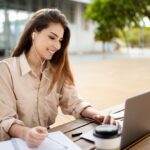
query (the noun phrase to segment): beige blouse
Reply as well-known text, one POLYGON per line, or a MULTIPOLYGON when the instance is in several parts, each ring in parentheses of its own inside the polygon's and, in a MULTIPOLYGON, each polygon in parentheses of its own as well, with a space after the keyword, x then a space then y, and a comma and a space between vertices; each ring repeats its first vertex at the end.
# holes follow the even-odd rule
POLYGON ((83 109, 89 106, 88 102, 81 101, 78 97, 77 93, 74 86, 66 85, 63 86, 62 91, 58 91, 59 87, 58 83, 54 86, 53 90, 48 94, 48 89, 51 83, 52 77, 52 66, 48 62, 40 81, 39 79, 31 69, 27 61, 25 54, 23 54, 19 57, 13 57, 0 61, 0 140, 5 140, 10 138, 8 131, 12 124, 15 123, 26 126, 31 127, 38 126, 38 125, 46 127, 54 123, 58 112, 58 106, 60 106, 63 113, 72 115, 76 118, 80 118, 80 114, 83 109))

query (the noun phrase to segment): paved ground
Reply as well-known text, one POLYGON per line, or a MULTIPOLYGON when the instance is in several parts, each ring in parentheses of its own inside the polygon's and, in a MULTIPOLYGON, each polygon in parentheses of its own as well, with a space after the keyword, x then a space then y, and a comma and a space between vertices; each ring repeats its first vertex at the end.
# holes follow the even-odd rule
MULTIPOLYGON (((124 102, 127 98, 150 90, 150 57, 144 58, 139 58, 135 57, 129 58, 128 57, 122 58, 116 57, 118 58, 104 59, 89 60, 83 61, 72 61, 71 65, 75 78, 77 88, 81 97, 81 98, 85 99, 89 102, 96 108, 100 110, 106 108, 110 106, 124 102)), ((59 116, 54 126, 72 120, 73 118, 71 117, 59 115, 59 116)))

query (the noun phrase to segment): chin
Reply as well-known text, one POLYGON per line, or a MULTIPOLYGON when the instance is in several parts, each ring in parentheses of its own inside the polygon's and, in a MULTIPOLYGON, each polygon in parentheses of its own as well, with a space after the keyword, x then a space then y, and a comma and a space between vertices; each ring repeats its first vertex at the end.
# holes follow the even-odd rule
POLYGON ((46 60, 51 60, 52 58, 52 56, 48 56, 50 57, 45 57, 46 60))

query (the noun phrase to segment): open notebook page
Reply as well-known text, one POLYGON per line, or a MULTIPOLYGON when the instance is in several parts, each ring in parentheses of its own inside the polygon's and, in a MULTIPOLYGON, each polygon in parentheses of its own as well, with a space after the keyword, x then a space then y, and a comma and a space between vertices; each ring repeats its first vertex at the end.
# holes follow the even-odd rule
POLYGON ((0 144, 0 150, 16 150, 14 148, 11 140, 7 141, 1 141, 0 144))
POLYGON ((26 142, 21 139, 15 138, 14 137, 13 142, 15 146, 15 150, 73 150, 71 149, 76 150, 81 150, 81 148, 79 147, 74 143, 66 136, 61 132, 59 131, 55 132, 53 132, 48 134, 48 136, 39 147, 35 148, 29 148, 26 143, 26 142))

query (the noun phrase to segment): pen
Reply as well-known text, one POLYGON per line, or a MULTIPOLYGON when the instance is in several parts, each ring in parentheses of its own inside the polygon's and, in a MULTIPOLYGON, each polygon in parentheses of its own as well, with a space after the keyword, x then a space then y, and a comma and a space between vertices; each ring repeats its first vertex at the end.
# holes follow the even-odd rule
POLYGON ((74 137, 78 136, 82 134, 82 132, 75 132, 77 133, 72 133, 72 137, 74 137))

